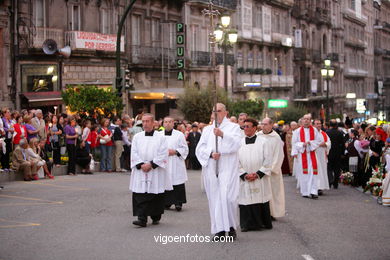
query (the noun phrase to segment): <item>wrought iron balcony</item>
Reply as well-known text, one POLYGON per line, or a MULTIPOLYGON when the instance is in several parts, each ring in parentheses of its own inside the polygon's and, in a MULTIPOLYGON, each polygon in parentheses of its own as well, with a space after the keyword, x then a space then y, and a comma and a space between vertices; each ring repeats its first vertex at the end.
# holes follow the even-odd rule
POLYGON ((176 62, 176 54, 175 49, 156 47, 152 47, 136 45, 131 45, 131 64, 147 65, 151 65, 160 66, 169 64, 169 66, 175 66, 176 62))
MULTIPOLYGON (((215 6, 229 9, 233 9, 235 10, 237 6, 237 0, 212 0, 212 2, 215 6)), ((191 0, 188 2, 199 2, 207 4, 209 4, 209 0, 191 0)))
POLYGON ((36 27, 36 33, 33 37, 33 41, 32 46, 34 48, 42 48, 43 42, 47 39, 51 39, 55 41, 56 41, 58 47, 61 48, 64 46, 64 32, 62 29, 58 29, 43 27, 36 27))
MULTIPOLYGON (((198 66, 211 66, 211 57, 212 53, 210 52, 196 51, 192 51, 191 54, 191 66, 195 67, 198 66)), ((223 63, 223 54, 221 53, 216 53, 216 65, 222 65, 223 63)), ((227 54, 227 64, 233 66, 235 62, 234 59, 234 55, 232 54, 227 54)))

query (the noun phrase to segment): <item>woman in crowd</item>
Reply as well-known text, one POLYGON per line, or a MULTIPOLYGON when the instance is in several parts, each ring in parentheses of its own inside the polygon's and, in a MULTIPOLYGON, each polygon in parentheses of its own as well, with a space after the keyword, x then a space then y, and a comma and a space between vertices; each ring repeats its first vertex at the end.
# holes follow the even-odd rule
POLYGON ((99 125, 95 124, 91 127, 91 130, 89 134, 87 140, 88 145, 89 143, 90 151, 91 155, 92 153, 92 159, 93 157, 95 161, 97 159, 96 155, 97 149, 95 148, 97 148, 99 144, 98 139, 98 126, 99 125))
POLYGON ((82 137, 82 143, 88 153, 90 153, 90 143, 88 142, 88 138, 90 134, 91 130, 91 122, 90 120, 86 120, 83 122, 82 137))
POLYGON ((76 159, 76 144, 78 136, 76 132, 75 125, 76 127, 76 122, 75 118, 71 117, 69 120, 69 124, 65 126, 64 130, 66 139, 66 147, 68 154, 68 165, 67 174, 70 175, 75 175, 76 173, 75 161, 76 159))
POLYGON ((24 123, 25 128, 27 131, 27 141, 28 141, 33 138, 37 138, 37 133, 39 132, 31 123, 32 116, 28 115, 27 115, 23 118, 25 125, 24 123))
POLYGON ((98 134, 98 138, 100 143, 101 155, 100 167, 102 172, 103 171, 112 172, 112 161, 111 159, 113 142, 112 141, 112 134, 110 130, 108 128, 110 124, 110 123, 109 119, 105 118, 103 118, 101 122, 101 128, 98 134))
MULTIPOLYGON (((37 168, 36 170, 39 171, 42 166, 44 173, 45 177, 52 179, 54 178, 51 174, 46 164, 46 161, 40 157, 39 152, 40 154, 39 143, 39 142, 37 138, 31 138, 29 142, 29 147, 26 152, 29 159, 29 160, 35 164, 37 168)), ((45 143, 45 140, 42 140, 43 143, 45 143)), ((37 177, 34 178, 37 179, 37 177)))
POLYGON ((53 115, 51 119, 51 125, 49 129, 50 136, 49 138, 52 149, 53 157, 53 162, 56 167, 59 167, 61 162, 60 145, 60 139, 63 132, 63 129, 61 125, 58 121, 58 119, 57 115, 53 115))
POLYGON ((14 129, 13 125, 11 121, 11 113, 9 109, 7 108, 3 108, 2 111, 2 119, 4 132, 5 136, 4 135, 5 140, 6 148, 5 154, 4 151, 1 157, 1 161, 2 169, 6 171, 9 171, 10 165, 10 154, 12 150, 12 139, 14 131, 14 129))
POLYGON ((351 172, 354 176, 354 180, 352 184, 352 186, 356 187, 362 184, 361 182, 362 162, 360 155, 361 153, 361 148, 359 140, 358 141, 359 136, 358 132, 354 129, 351 129, 349 133, 350 138, 347 144, 346 145, 348 158, 349 166, 349 172, 351 172))
POLYGON ((23 119, 22 115, 19 114, 15 117, 16 123, 14 124, 14 128, 15 132, 13 138, 14 150, 16 146, 19 145, 21 139, 25 139, 26 137, 27 131, 24 125, 23 124, 23 119))
POLYGON ((76 164, 80 166, 82 170, 81 171, 82 174, 92 174, 92 172, 90 170, 91 155, 89 153, 86 148, 85 142, 81 142, 78 146, 77 144, 76 153, 76 164))

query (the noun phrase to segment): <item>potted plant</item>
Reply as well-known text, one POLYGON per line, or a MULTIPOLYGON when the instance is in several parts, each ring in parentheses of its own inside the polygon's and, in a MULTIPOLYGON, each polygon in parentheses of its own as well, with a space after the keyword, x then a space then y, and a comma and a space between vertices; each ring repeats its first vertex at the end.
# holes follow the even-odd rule
POLYGON ((244 68, 243 67, 239 67, 237 70, 237 72, 241 74, 245 72, 244 68))
POLYGON ((267 75, 271 75, 272 74, 272 70, 269 68, 268 67, 265 71, 265 72, 267 75))

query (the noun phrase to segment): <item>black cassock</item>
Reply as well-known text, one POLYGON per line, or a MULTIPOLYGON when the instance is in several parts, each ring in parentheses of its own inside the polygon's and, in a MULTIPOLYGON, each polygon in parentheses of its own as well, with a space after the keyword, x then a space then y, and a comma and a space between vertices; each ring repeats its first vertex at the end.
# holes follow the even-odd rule
POLYGON ((197 170, 201 169, 201 166, 195 154, 196 147, 200 139, 201 135, 199 132, 190 132, 188 135, 187 140, 189 143, 189 157, 191 165, 191 169, 197 170))

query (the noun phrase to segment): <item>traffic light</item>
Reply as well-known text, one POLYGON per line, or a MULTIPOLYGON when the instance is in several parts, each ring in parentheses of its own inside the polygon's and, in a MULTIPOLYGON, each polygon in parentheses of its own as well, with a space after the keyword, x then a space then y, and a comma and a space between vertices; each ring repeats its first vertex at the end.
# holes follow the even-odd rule
POLYGON ((123 96, 122 95, 123 81, 123 77, 118 77, 120 78, 116 78, 115 87, 116 92, 119 97, 123 96))

